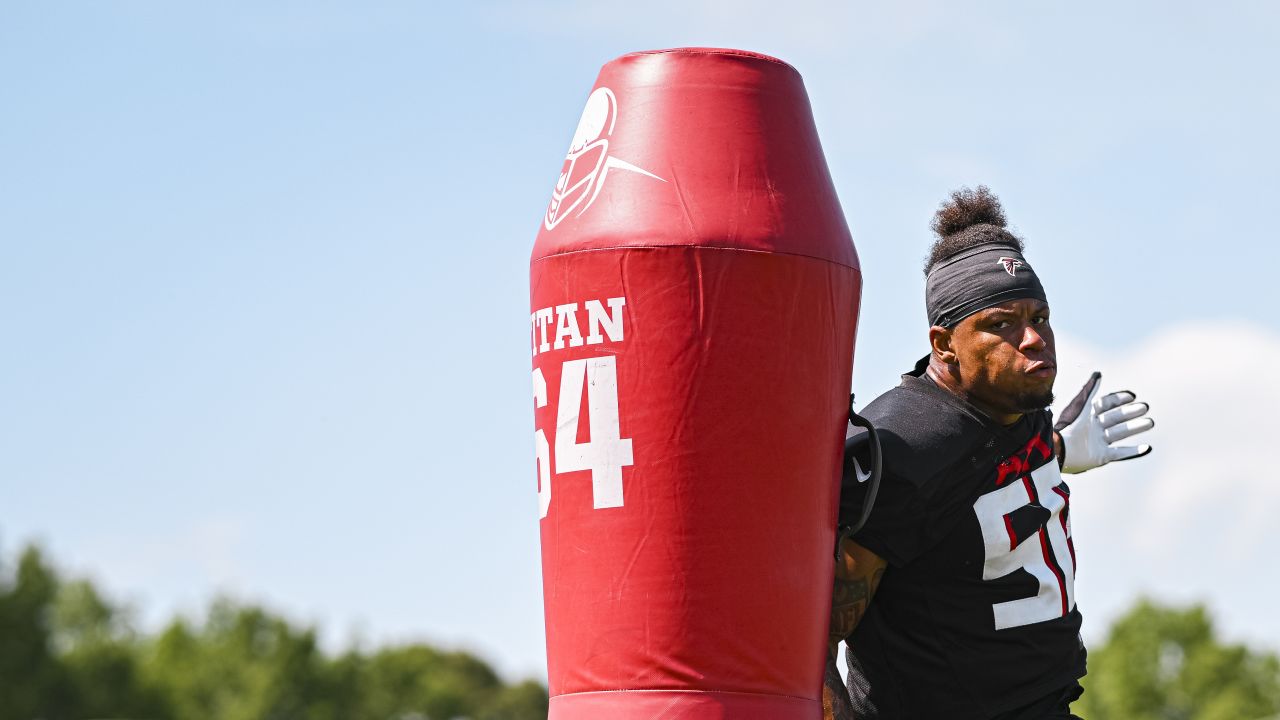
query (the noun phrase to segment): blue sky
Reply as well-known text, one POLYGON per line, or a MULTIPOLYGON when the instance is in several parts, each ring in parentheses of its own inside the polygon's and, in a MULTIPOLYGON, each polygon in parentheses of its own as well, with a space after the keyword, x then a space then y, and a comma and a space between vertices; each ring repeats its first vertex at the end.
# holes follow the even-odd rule
POLYGON ((1280 347, 1273 268, 1278 264, 1274 202, 1280 191, 1280 96, 1275 91, 1280 15, 1269 3, 977 3, 653 2, 301 3, 0 3, 0 554, 39 540, 67 570, 93 575, 153 626, 176 611, 196 613, 216 591, 266 603, 303 621, 320 623, 330 646, 418 638, 478 650, 510 675, 545 673, 527 342, 528 255, 574 126, 600 65, 625 51, 689 45, 740 47, 778 55, 803 73, 832 173, 861 255, 866 281, 853 389, 868 401, 925 351, 921 273, 931 212, 951 189, 984 182, 1000 195, 1050 294, 1063 364, 1058 394, 1068 396, 1095 365, 1111 387, 1129 386, 1153 403, 1155 454, 1140 463, 1103 469, 1072 484, 1087 638, 1138 593, 1208 601, 1233 636, 1280 648, 1276 578, 1265 550, 1280 534, 1268 512, 1280 499, 1262 452, 1280 387, 1264 373, 1280 347))

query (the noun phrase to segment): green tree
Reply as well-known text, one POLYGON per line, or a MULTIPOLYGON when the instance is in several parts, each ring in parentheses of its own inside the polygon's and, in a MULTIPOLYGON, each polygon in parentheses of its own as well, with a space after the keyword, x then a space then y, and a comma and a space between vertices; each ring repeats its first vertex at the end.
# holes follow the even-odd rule
POLYGON ((94 718, 144 718, 158 720, 546 720, 547 690, 531 680, 507 686, 486 663, 466 652, 443 651, 423 644, 389 647, 368 655, 354 650, 333 658, 319 650, 314 629, 296 626, 262 608, 221 599, 214 601, 202 622, 176 618, 160 633, 149 638, 135 631, 128 612, 105 598, 86 580, 61 581, 34 546, 25 550, 12 572, 0 565, 0 720, 90 720, 94 718))
POLYGON ((12 578, 0 577, 0 720, 76 720, 99 717, 163 717, 163 708, 157 697, 146 692, 138 679, 137 641, 124 612, 105 601, 87 581, 61 582, 36 548, 30 547, 23 552, 12 578))
POLYGON ((502 687, 500 680, 489 666, 469 654, 461 652, 443 652, 424 645, 408 645, 380 650, 369 659, 365 677, 367 691, 366 718, 377 719, 422 716, 431 720, 451 720, 455 718, 475 718, 481 709, 502 687))
POLYGON ((0 576, 0 720, 25 720, 42 715, 60 716, 59 708, 49 706, 65 693, 66 677, 50 646, 51 609, 57 593, 58 583, 53 571, 45 562, 37 548, 29 547, 21 555, 12 577, 0 576))
POLYGON ((534 681, 525 681, 521 683, 505 687, 482 707, 476 716, 476 720, 545 720, 547 716, 548 699, 548 691, 543 685, 534 681))
POLYGON ((1260 720, 1280 714, 1280 663, 1274 655, 1252 651, 1243 646, 1220 643, 1216 636, 1211 619, 1202 605, 1183 609, 1165 607, 1144 599, 1112 626, 1107 643, 1089 654, 1089 675, 1082 681, 1086 692, 1074 709, 1087 720, 1260 720))
POLYGON ((144 668, 148 684, 156 688, 170 709, 172 720, 281 720, 313 717, 315 708, 332 705, 326 702, 325 659, 317 649, 314 631, 293 629, 286 621, 256 607, 240 607, 225 599, 215 601, 202 628, 194 629, 181 619, 172 623, 145 652, 144 668))
POLYGON ((88 581, 79 580, 62 584, 52 607, 51 644, 67 680, 62 711, 70 718, 123 717, 162 717, 166 712, 158 695, 143 684, 138 665, 139 640, 125 611, 108 603, 88 581))

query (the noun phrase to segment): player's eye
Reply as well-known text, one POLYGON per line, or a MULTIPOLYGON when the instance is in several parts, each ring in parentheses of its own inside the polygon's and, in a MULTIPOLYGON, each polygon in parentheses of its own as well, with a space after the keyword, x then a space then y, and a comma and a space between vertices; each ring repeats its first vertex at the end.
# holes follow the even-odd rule
POLYGON ((1032 323, 1037 325, 1047 323, 1049 318, 1046 316, 1037 316, 1032 319, 1032 323))
POLYGON ((1008 320, 1001 320, 994 322, 991 326, 992 329, 999 330, 1005 329, 1012 326, 1012 322, 1008 320))

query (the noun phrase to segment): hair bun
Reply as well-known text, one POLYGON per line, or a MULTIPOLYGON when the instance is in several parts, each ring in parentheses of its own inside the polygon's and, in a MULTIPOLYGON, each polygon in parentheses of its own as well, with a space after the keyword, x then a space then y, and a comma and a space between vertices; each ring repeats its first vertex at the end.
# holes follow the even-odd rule
POLYGON ((1005 228, 1007 224, 1005 214, 997 197, 985 185, 979 185, 976 190, 965 187, 951 193, 951 200, 943 203, 935 214, 931 227, 938 236, 944 238, 962 231, 975 225, 984 224, 1005 228))

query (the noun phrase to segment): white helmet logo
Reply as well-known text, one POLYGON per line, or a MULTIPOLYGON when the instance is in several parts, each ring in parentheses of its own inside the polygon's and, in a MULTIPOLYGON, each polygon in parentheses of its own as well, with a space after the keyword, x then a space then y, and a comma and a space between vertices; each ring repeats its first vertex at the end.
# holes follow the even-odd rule
POLYGON ((544 219, 546 230, 552 230, 580 205, 577 215, 584 213, 601 193, 609 169, 619 169, 634 172, 665 182, 663 178, 609 154, 609 142, 617 117, 617 98, 608 87, 599 87, 589 96, 565 159, 544 219))

